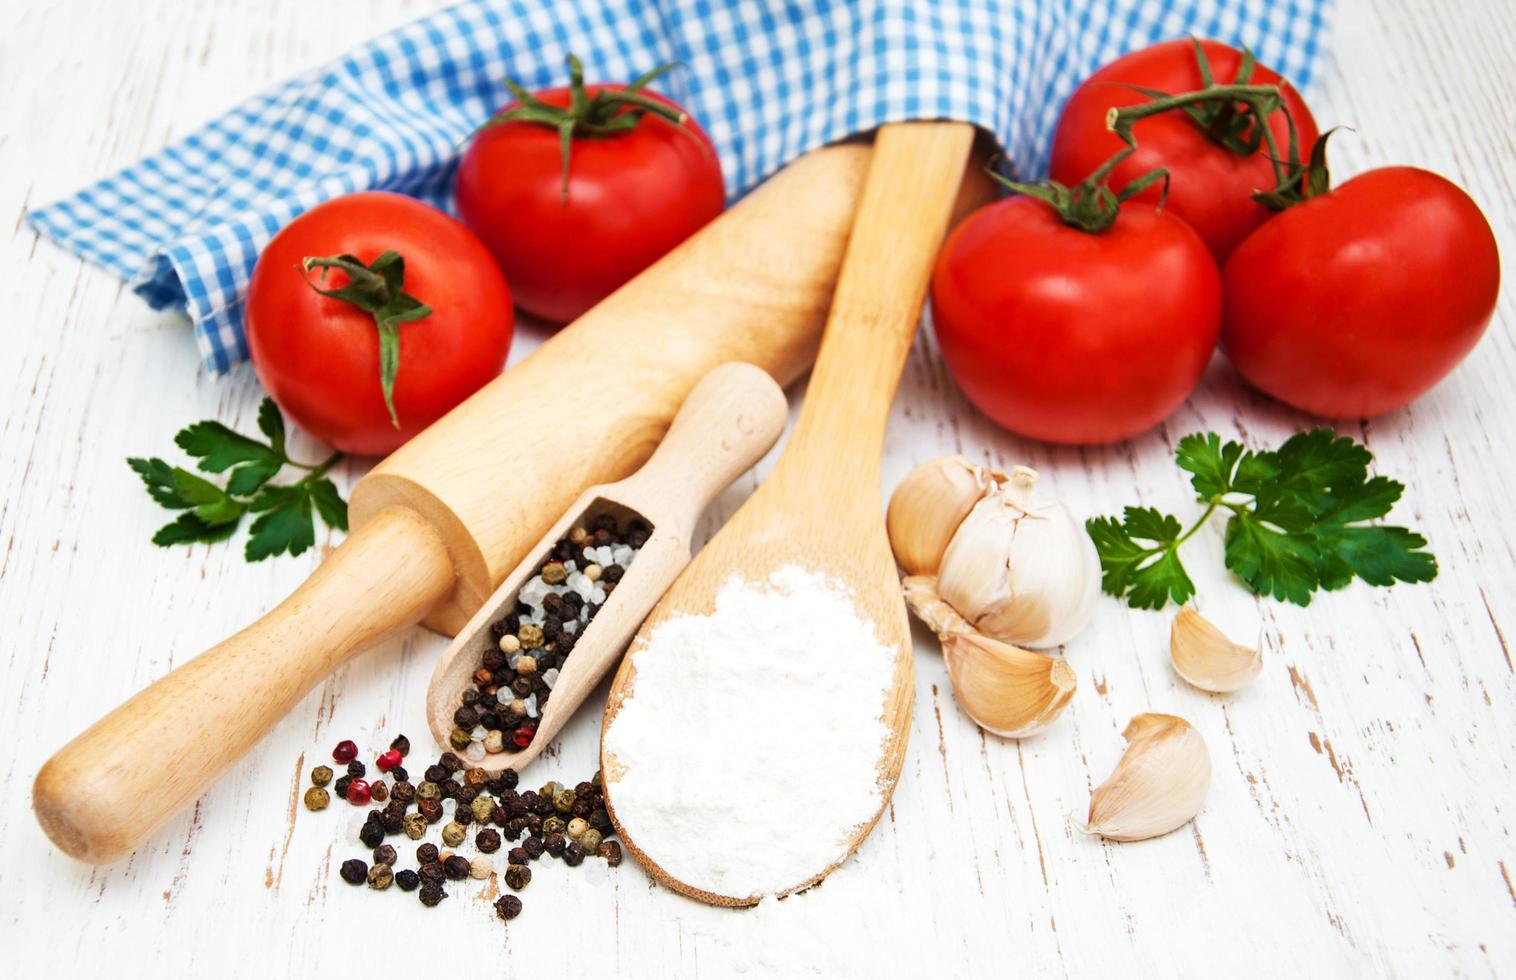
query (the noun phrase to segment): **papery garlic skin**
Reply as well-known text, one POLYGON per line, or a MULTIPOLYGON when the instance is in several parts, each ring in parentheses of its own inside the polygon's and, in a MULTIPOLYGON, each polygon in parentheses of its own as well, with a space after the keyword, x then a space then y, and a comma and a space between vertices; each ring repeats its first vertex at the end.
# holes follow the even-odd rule
POLYGON ((1076 675, 1064 659, 1022 649, 979 634, 949 633, 942 636, 943 654, 959 705, 982 728, 1002 737, 1021 738, 1043 730, 1061 714, 1077 687, 1076 675))
POLYGON ((1263 666, 1260 651, 1233 642, 1217 627, 1198 613, 1192 606, 1185 605, 1176 616, 1171 629, 1171 661, 1176 673, 1192 686, 1213 693, 1230 693, 1245 687, 1258 676, 1263 666))
POLYGON ((916 467, 897 487, 891 496, 886 517, 888 538, 897 561, 908 575, 935 575, 948 542, 964 518, 979 500, 991 493, 1005 478, 1003 474, 976 465, 959 455, 934 460, 916 467))
POLYGON ((1055 647, 1068 641, 1089 623, 1099 595, 1100 565, 1095 546, 1084 527, 1061 502, 1036 492, 1036 471, 1018 466, 1000 488, 977 502, 956 529, 943 554, 938 572, 938 593, 979 632, 1011 644, 1035 648, 1055 647))
POLYGON ((902 591, 908 607, 914 615, 941 638, 954 633, 975 633, 972 626, 937 593, 937 577, 929 575, 905 576, 902 582, 902 591))
POLYGON ((1085 832, 1118 841, 1137 841, 1167 834, 1189 822, 1199 811, 1211 781, 1211 763, 1201 735, 1184 719, 1164 714, 1148 713, 1135 716, 1122 734, 1129 744, 1112 773, 1092 794, 1085 832))

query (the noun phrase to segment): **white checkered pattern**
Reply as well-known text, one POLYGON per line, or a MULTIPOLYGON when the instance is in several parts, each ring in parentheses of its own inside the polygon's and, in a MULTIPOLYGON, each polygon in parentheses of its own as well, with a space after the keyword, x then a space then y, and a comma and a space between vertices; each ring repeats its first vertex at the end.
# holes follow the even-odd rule
POLYGON ((205 364, 217 372, 248 356, 241 318, 244 290, 259 250, 289 219, 323 200, 358 189, 387 188, 449 206, 456 146, 509 97, 500 82, 510 76, 532 89, 563 83, 570 51, 584 59, 589 80, 627 79, 668 60, 686 64, 657 84, 704 124, 718 147, 729 193, 738 196, 787 161, 815 147, 891 120, 935 117, 967 120, 995 134, 1022 176, 1041 174, 1058 109, 1073 87, 1102 63, 1129 49, 1189 33, 1251 45, 1262 61, 1303 85, 1308 82, 1325 33, 1329 0, 787 0, 559 0, 470 0, 368 42, 334 63, 250 100, 187 138, 72 196, 30 214, 37 231, 127 280, 154 308, 183 308, 193 320, 205 364))

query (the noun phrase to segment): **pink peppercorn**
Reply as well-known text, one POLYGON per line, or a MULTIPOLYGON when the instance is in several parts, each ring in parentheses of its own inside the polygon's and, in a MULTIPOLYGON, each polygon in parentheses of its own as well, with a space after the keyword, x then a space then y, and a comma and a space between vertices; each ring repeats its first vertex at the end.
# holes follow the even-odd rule
POLYGON ((379 756, 376 761, 376 766, 382 771, 387 772, 401 763, 402 759, 400 752, 394 749, 390 749, 379 756))
POLYGON ((348 785, 346 797, 349 803, 356 806, 366 805, 370 802, 372 794, 370 785, 367 781, 360 779, 355 779, 348 785))
POLYGON ((333 759, 340 763, 346 763, 350 762, 356 758, 358 751, 356 744, 351 740, 343 740, 337 744, 332 753, 333 759))

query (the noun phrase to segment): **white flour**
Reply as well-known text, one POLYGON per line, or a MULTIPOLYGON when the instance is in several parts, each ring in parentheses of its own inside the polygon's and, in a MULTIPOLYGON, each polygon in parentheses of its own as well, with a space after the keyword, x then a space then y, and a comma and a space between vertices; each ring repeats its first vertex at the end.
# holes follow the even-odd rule
POLYGON ((712 615, 676 617, 659 625, 637 655, 633 689, 605 736, 605 747, 623 771, 610 791, 616 815, 630 839, 675 878, 698 888, 735 898, 774 894, 793 888, 839 859, 857 828, 874 817, 882 804, 876 769, 890 731, 881 718, 897 652, 884 646, 837 581, 788 565, 771 575, 767 585, 731 581, 721 589, 712 615))

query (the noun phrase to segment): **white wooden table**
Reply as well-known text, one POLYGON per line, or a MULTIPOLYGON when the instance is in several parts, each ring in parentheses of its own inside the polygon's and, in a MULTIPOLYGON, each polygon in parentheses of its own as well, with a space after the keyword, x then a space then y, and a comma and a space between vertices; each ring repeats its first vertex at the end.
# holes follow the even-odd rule
MULTIPOLYGON (((1303 609, 1254 599, 1221 572, 1219 526, 1195 541, 1188 554, 1206 611, 1242 637, 1261 630, 1267 666, 1254 686, 1231 698, 1205 696, 1178 682, 1167 665, 1168 614, 1138 613, 1105 598, 1093 627, 1068 649, 1081 689, 1053 730, 1020 743, 983 736, 955 706, 939 654, 919 635, 917 710, 905 774, 885 820, 850 863, 812 893, 747 913, 708 909, 654 887, 636 866, 544 869, 525 894, 527 914, 505 928, 469 881, 440 910, 341 884, 334 865, 358 851, 349 807, 312 815, 296 805, 308 769, 342 737, 373 747, 400 730, 425 745, 421 694, 443 638, 418 632, 365 656, 314 691, 235 771, 127 862, 91 869, 52 851, 29 813, 30 780, 46 755, 121 699, 272 606, 316 564, 315 554, 248 567, 232 546, 156 549, 146 539, 163 518, 122 461, 127 454, 165 453, 178 426, 206 416, 249 428, 260 393, 246 368, 220 380, 202 372, 184 320, 152 313, 113 279, 36 240, 20 219, 27 206, 51 200, 179 136, 240 97, 437 5, 419 0, 191 4, 37 0, 8 7, 0 40, 0 204, 5 210, 0 357, 0 773, 0 942, 8 975, 338 975, 417 975, 445 940, 460 939, 454 968, 491 976, 965 975, 1485 975, 1516 972, 1516 564, 1513 291, 1470 361, 1415 407, 1345 431, 1368 442, 1382 470, 1410 484, 1395 516, 1428 535, 1443 570, 1434 585, 1380 590, 1356 586, 1303 609), (1180 713, 1200 728, 1214 757, 1214 786, 1195 825, 1157 841, 1117 846, 1082 837, 1069 823, 1119 755, 1125 722, 1144 709, 1180 713)), ((1336 43, 1312 95, 1321 122, 1356 127, 1333 144, 1339 176, 1385 163, 1419 163, 1461 182, 1488 211, 1507 256, 1516 256, 1516 15, 1506 0, 1343 0, 1336 43)), ((1137 500, 1184 511, 1187 489, 1168 452, 1178 435, 1207 428, 1272 446, 1309 421, 1247 392, 1219 361, 1193 398, 1160 430, 1110 450, 1053 450, 998 432, 966 407, 924 335, 908 367, 888 442, 886 489, 918 461, 956 450, 1000 464, 1030 462, 1081 514, 1108 513, 1137 500)), ((598 718, 584 713, 531 780, 589 775, 598 718)), ((754 484, 749 476, 718 503, 707 527, 731 513, 754 484)))

